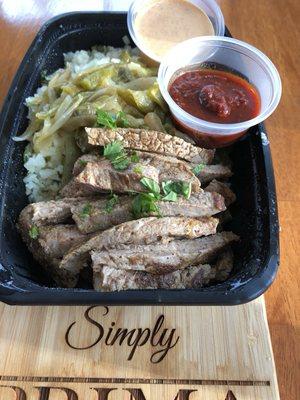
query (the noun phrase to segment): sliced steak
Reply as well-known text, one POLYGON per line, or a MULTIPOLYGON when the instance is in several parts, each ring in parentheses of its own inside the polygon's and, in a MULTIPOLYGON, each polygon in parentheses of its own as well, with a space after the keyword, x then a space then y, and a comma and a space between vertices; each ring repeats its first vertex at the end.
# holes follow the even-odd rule
POLYGON ((141 129, 123 128, 112 129, 98 128, 86 128, 84 136, 81 136, 78 142, 80 147, 84 150, 90 149, 96 146, 104 146, 113 141, 122 141, 125 148, 128 148, 156 153, 179 158, 190 162, 210 164, 214 156, 214 150, 209 150, 197 147, 180 138, 161 132, 141 129))
POLYGON ((72 217, 80 231, 86 233, 90 233, 95 232, 99 230, 104 230, 127 221, 134 219, 132 212, 133 197, 123 196, 119 198, 118 202, 111 210, 107 211, 108 198, 95 201, 87 203, 90 205, 90 211, 88 215, 84 215, 84 205, 82 204, 76 205, 71 209, 72 213, 72 217))
POLYGON ((88 240, 89 236, 79 231, 75 225, 57 225, 53 226, 44 226, 39 229, 39 235, 37 239, 42 250, 44 255, 51 258, 61 258, 69 251, 71 247, 78 245, 88 240))
POLYGON ((222 195, 225 200, 225 204, 227 208, 230 204, 231 204, 236 201, 236 196, 232 190, 225 183, 217 181, 218 180, 214 180, 209 183, 209 185, 203 189, 207 192, 216 192, 222 195))
POLYGON ((167 217, 161 218, 149 217, 127 222, 95 235, 89 240, 82 245, 77 246, 71 249, 64 257, 60 265, 63 268, 78 273, 82 268, 86 266, 90 258, 89 251, 96 249, 100 251, 113 248, 127 244, 146 244, 155 242, 159 240, 164 241, 168 241, 177 238, 193 238, 208 234, 213 234, 216 230, 218 220, 211 218, 198 219, 182 217, 167 217))
MULTIPOLYGON (((135 152, 139 158, 139 162, 130 164, 126 170, 118 171, 112 166, 111 162, 103 157, 92 155, 84 155, 77 160, 74 167, 74 174, 79 173, 71 182, 77 182, 79 186, 75 186, 75 190, 82 188, 78 193, 90 194, 90 192, 106 192, 112 190, 116 192, 123 193, 134 191, 142 192, 146 189, 139 183, 142 177, 151 178, 157 182, 161 182, 169 180, 176 181, 186 181, 192 183, 192 190, 196 192, 200 191, 200 181, 192 172, 189 166, 184 162, 172 157, 167 157, 156 154, 144 152, 135 152)), ((71 184, 67 184, 67 194, 73 193, 68 188, 71 184)), ((66 190, 65 188, 60 192, 65 196, 66 190)))
POLYGON ((153 153, 138 151, 137 154, 140 159, 140 165, 150 165, 157 168, 159 171, 159 183, 170 180, 175 181, 186 181, 192 183, 192 189, 194 193, 200 191, 200 183, 199 179, 195 176, 190 167, 188 163, 179 160, 173 157, 165 156, 153 153))
POLYGON ((71 181, 66 184, 60 191, 60 196, 64 198, 74 197, 73 198, 79 197, 77 198, 84 197, 95 197, 96 194, 100 195, 99 194, 98 192, 91 187, 87 185, 84 185, 80 182, 75 177, 71 179, 71 181))
POLYGON ((221 232, 207 237, 199 238, 192 240, 176 240, 166 243, 157 243, 146 245, 126 245, 121 248, 102 250, 98 249, 91 252, 94 271, 100 270, 104 266, 120 269, 143 271, 155 274, 164 274, 193 265, 208 263, 214 259, 218 254, 232 243, 239 238, 231 232, 221 232))
POLYGON ((214 179, 226 179, 232 176, 232 172, 230 168, 221 164, 218 164, 214 165, 203 165, 202 169, 201 170, 197 176, 201 183, 202 184, 212 181, 214 179))
POLYGON ((48 225, 53 224, 62 223, 68 220, 71 216, 71 207, 79 205, 85 199, 77 198, 65 198, 57 201, 51 200, 52 201, 34 203, 27 205, 21 212, 19 218, 19 222, 20 226, 37 225, 37 226, 44 225, 48 225))
MULTIPOLYGON (((117 204, 108 213, 106 209, 107 199, 102 199, 95 201, 90 201, 90 211, 89 215, 82 216, 84 204, 82 202, 72 208, 72 216, 80 231, 87 233, 95 232, 98 230, 103 230, 130 220, 134 219, 132 212, 133 197, 125 196, 120 196, 117 204)), ((157 205, 163 217, 172 216, 199 217, 204 217, 216 214, 226 209, 223 198, 220 194, 201 191, 198 193, 194 193, 188 200, 180 196, 177 202, 158 201, 157 205)))
POLYGON ((216 261, 213 265, 211 269, 210 275, 210 279, 220 282, 225 280, 228 279, 233 267, 234 256, 231 248, 228 248, 227 250, 221 253, 218 257, 216 261))
POLYGON ((27 221, 22 221, 18 226, 22 237, 28 248, 36 259, 44 269, 54 280, 59 286, 70 287, 76 286, 78 279, 78 274, 74 273, 71 271, 61 270, 59 267, 61 260, 65 253, 69 251, 72 246, 81 244, 90 237, 83 234, 78 230, 76 226, 70 225, 38 226, 38 237, 35 239, 31 239, 29 234, 30 226, 27 221))
POLYGON ((210 279, 211 267, 207 264, 194 266, 180 270, 174 271, 170 273, 162 275, 155 275, 140 271, 128 271, 105 266, 100 269, 100 271, 94 271, 93 276, 93 281, 94 289, 100 291, 109 291, 134 290, 157 289, 175 289, 198 288, 208 283, 210 279))
POLYGON ((82 172, 84 168, 87 164, 89 162, 97 162, 101 159, 99 155, 93 154, 84 154, 76 160, 76 161, 73 168, 73 176, 75 176, 82 172))
MULTIPOLYGON (((123 193, 135 191, 140 192, 146 191, 145 187, 140 182, 143 176, 158 182, 159 172, 156 168, 149 165, 134 164, 130 164, 128 168, 124 170, 117 170, 112 166, 111 162, 103 157, 99 157, 98 162, 87 162, 84 168, 71 182, 82 196, 82 191, 85 193, 101 193, 110 192, 123 193)), ((65 188, 62 189, 61 194, 65 195, 65 188)), ((70 194, 69 189, 66 194, 70 194)))

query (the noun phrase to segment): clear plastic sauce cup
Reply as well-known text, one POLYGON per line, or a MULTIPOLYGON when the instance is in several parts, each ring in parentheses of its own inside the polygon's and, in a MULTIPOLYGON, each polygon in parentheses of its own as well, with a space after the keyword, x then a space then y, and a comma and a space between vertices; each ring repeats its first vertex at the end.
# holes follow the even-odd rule
POLYGON ((182 42, 172 48, 164 58, 161 63, 158 74, 158 81, 161 93, 168 104, 175 122, 179 128, 188 134, 199 144, 206 147, 221 147, 231 144, 244 135, 249 128, 265 120, 276 108, 280 100, 282 90, 280 77, 276 68, 269 58, 259 50, 246 43, 232 38, 209 36, 203 36, 182 42), (191 67, 202 64, 207 65, 218 65, 247 79, 257 90, 260 96, 261 104, 260 113, 253 119, 237 123, 215 123, 200 119, 191 115, 178 106, 169 94, 168 88, 177 71, 183 68, 187 70, 191 67))
MULTIPOLYGON (((129 33, 137 47, 139 48, 145 61, 146 61, 148 65, 158 65, 162 60, 156 55, 148 48, 146 47, 142 37, 139 34, 138 30, 135 25, 136 19, 139 13, 145 13, 148 7, 155 2, 159 2, 164 0, 136 0, 132 2, 127 14, 127 22, 129 33)), ((223 15, 217 3, 213 0, 184 0, 187 2, 191 3, 195 6, 201 9, 208 17, 211 22, 216 36, 223 36, 225 31, 225 25, 223 15)))

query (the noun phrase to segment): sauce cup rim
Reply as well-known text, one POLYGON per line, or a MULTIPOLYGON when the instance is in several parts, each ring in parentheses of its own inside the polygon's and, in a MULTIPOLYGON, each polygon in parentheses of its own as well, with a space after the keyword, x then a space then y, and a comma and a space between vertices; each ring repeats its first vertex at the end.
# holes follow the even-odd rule
MULTIPOLYGON (((129 33, 133 41, 138 48, 148 57, 157 63, 161 63, 162 59, 155 54, 150 50, 144 47, 143 42, 136 33, 133 16, 136 7, 140 7, 151 0, 133 0, 128 10, 127 15, 127 25, 129 33)), ((212 9, 214 13, 216 18, 218 31, 213 37, 219 36, 223 36, 225 32, 225 24, 223 15, 221 10, 219 6, 215 0, 200 0, 206 4, 212 9)), ((186 0, 190 2, 192 1, 186 0)))

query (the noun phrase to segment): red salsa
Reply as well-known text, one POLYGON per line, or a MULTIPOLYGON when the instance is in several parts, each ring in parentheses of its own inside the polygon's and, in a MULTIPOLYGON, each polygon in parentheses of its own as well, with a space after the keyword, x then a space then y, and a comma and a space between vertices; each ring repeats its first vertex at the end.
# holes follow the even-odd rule
POLYGON ((258 92, 249 82, 235 74, 220 70, 208 69, 198 69, 184 72, 177 77, 171 84, 169 88, 169 92, 174 101, 184 110, 195 117, 208 121, 218 123, 236 123, 248 120, 257 116, 260 111, 260 97, 258 92))

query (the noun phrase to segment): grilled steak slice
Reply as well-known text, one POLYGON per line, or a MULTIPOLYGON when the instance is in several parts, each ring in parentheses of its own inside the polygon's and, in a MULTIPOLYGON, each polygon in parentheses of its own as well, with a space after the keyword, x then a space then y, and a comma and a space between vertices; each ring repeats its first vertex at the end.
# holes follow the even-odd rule
POLYGON ((162 275, 155 275, 140 271, 129 271, 103 266, 98 273, 96 270, 93 274, 93 281, 94 289, 100 291, 110 291, 156 289, 175 289, 198 288, 208 283, 211 272, 211 267, 207 264, 194 266, 180 270, 174 271, 170 273, 162 275))
MULTIPOLYGON (((106 229, 110 227, 133 219, 132 209, 133 197, 125 196, 121 196, 118 202, 109 213, 106 210, 107 198, 89 202, 91 207, 89 215, 82 217, 83 203, 80 203, 72 208, 72 213, 73 219, 81 232, 88 233, 106 229)), ((224 198, 219 194, 201 191, 192 195, 188 200, 180 196, 177 202, 158 201, 157 205, 160 211, 161 215, 165 217, 170 216, 201 217, 210 216, 225 210, 224 198)))
MULTIPOLYGON (((132 164, 125 170, 116 170, 112 165, 110 161, 100 156, 98 162, 88 162, 84 168, 61 192, 62 196, 66 194, 66 188, 68 185, 75 185, 75 190, 78 190, 82 197, 82 191, 87 194, 90 193, 100 193, 113 191, 119 193, 135 191, 142 192, 147 191, 140 182, 141 178, 144 177, 150 178, 157 182, 158 182, 159 171, 156 168, 149 165, 144 166, 140 164, 132 164)), ((67 188, 67 194, 70 195, 70 190, 67 188)), ((72 192, 75 198, 76 194, 72 192)))
POLYGON ((126 245, 121 248, 104 250, 92 250, 91 255, 95 272, 105 266, 127 270, 134 270, 143 271, 155 274, 164 274, 193 265, 208 263, 216 257, 215 256, 239 238, 231 232, 221 232, 207 237, 199 238, 192 240, 175 240, 168 243, 157 243, 146 245, 126 245))
POLYGON ((49 225, 53 224, 62 223, 69 219, 71 216, 71 206, 75 206, 81 203, 85 199, 77 198, 65 198, 57 201, 51 200, 52 201, 34 203, 27 205, 21 212, 19 218, 19 224, 22 226, 35 225, 39 226, 42 225, 49 225))
POLYGON ((65 185, 60 191, 60 196, 64 197, 65 198, 73 197, 74 198, 79 197, 77 198, 84 197, 95 197, 95 194, 100 194, 91 187, 87 185, 85 185, 80 182, 77 181, 75 176, 75 178, 72 178, 70 182, 65 185))
POLYGON ((220 254, 212 267, 210 274, 210 279, 221 282, 221 281, 225 281, 229 276, 232 270, 234 257, 231 248, 228 248, 228 249, 220 254))
POLYGON ((37 239, 44 255, 51 258, 61 258, 69 251, 71 247, 78 245, 89 239, 89 236, 82 233, 78 229, 75 225, 57 225, 53 226, 44 226, 39 229, 39 235, 37 239))
POLYGON ((59 267, 78 273, 84 267, 90 259, 89 252, 94 249, 101 251, 107 249, 115 248, 122 245, 129 244, 143 244, 152 243, 159 240, 166 241, 176 238, 193 238, 208 234, 213 234, 216 230, 218 220, 211 218, 196 219, 183 217, 167 217, 161 218, 149 217, 127 222, 121 224, 103 232, 97 234, 83 244, 72 248, 64 257, 59 267))
MULTIPOLYGON (((172 157, 167 157, 157 154, 142 152, 136 152, 140 162, 131 164, 126 170, 118 171, 111 165, 110 161, 104 158, 89 154, 81 157, 76 161, 74 168, 74 174, 78 173, 77 177, 74 178, 73 182, 78 182, 83 188, 87 187, 88 192, 93 190, 98 191, 108 191, 113 190, 121 193, 131 191, 145 191, 145 188, 140 184, 140 180, 143 176, 149 178, 153 179, 158 182, 170 180, 177 181, 187 181, 192 183, 192 189, 195 193, 200 190, 200 181, 192 172, 189 166, 184 162, 172 157)), ((67 194, 70 195, 69 189, 67 184, 67 194)), ((65 195, 65 187, 61 193, 65 195)))
POLYGON ((31 239, 29 234, 30 224, 28 221, 22 220, 18 225, 19 230, 24 241, 27 245, 33 256, 53 279, 59 286, 70 287, 76 286, 79 276, 71 271, 60 270, 59 266, 61 259, 64 255, 72 246, 80 244, 89 238, 89 236, 83 234, 73 225, 38 226, 38 237, 35 239, 31 239))
POLYGON ((101 156, 94 154, 84 154, 76 160, 76 161, 73 168, 73 176, 75 176, 82 172, 84 168, 88 162, 97 162, 102 159, 99 157, 101 156))
POLYGON ((118 203, 109 211, 107 211, 108 198, 95 201, 87 203, 90 205, 90 210, 89 215, 83 216, 83 209, 84 205, 80 204, 75 206, 71 208, 73 220, 75 221, 78 228, 81 232, 88 233, 95 232, 99 230, 104 230, 114 226, 133 219, 132 209, 133 197, 123 196, 119 198, 118 203))
POLYGON ((236 196, 232 190, 224 183, 218 181, 214 179, 205 189, 206 192, 216 192, 220 194, 224 197, 226 207, 227 207, 231 204, 236 201, 236 196))
POLYGON ((200 189, 200 181, 194 174, 191 170, 190 165, 173 157, 165 156, 153 153, 145 152, 136 152, 140 160, 140 165, 150 165, 157 168, 159 171, 159 182, 161 182, 170 180, 175 181, 187 181, 192 183, 192 188, 193 192, 198 192, 200 189))
POLYGON ((197 174, 198 179, 199 179, 202 184, 212 181, 214 179, 224 179, 228 178, 232 176, 232 172, 230 168, 221 164, 218 164, 214 165, 203 165, 203 166, 199 174, 197 174))
POLYGON ((156 153, 179 158, 190 162, 210 164, 214 156, 214 150, 209 150, 197 147, 187 142, 180 138, 161 132, 141 129, 123 128, 112 129, 98 128, 86 128, 85 133, 78 141, 79 146, 85 151, 86 149, 90 149, 96 146, 103 146, 113 141, 122 141, 125 148, 128 148, 156 153))

